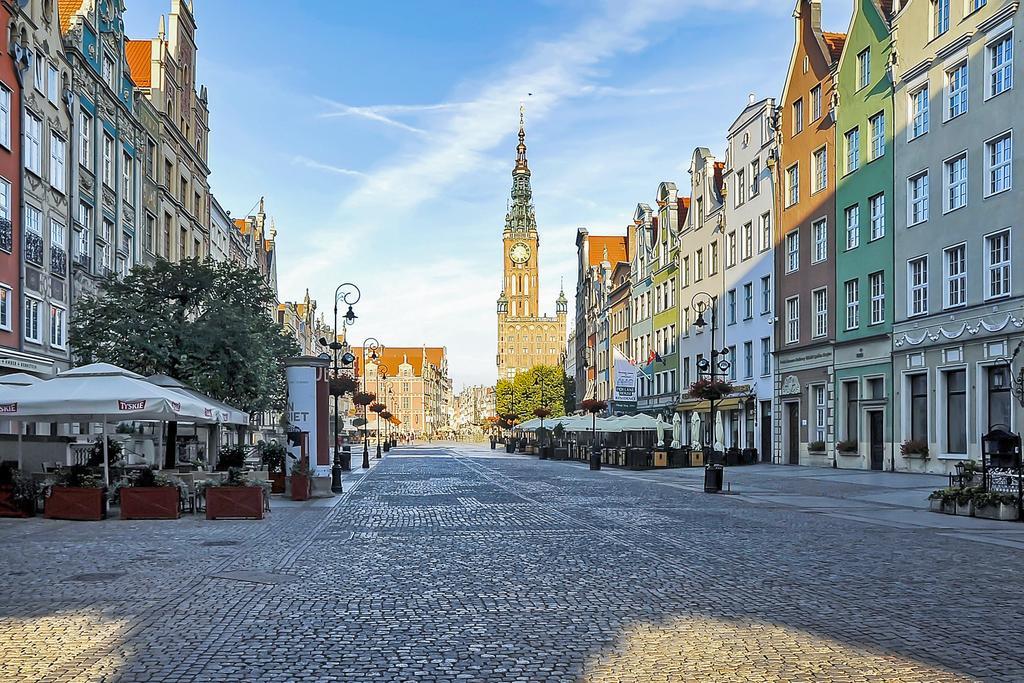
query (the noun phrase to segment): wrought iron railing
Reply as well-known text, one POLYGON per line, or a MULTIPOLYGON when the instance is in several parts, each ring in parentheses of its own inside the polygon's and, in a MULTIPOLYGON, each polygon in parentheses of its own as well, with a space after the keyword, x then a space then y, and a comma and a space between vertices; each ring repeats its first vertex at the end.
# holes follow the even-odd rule
POLYGON ((26 232, 25 239, 25 252, 24 257, 26 261, 39 266, 43 266, 43 254, 44 246, 42 236, 33 232, 26 232))
POLYGON ((74 262, 88 272, 91 272, 92 259, 90 255, 80 251, 74 255, 74 262))
POLYGON ((64 277, 67 271, 67 255, 65 250, 61 247, 50 245, 50 270, 52 274, 64 277))
POLYGON ((13 251, 13 227, 11 221, 6 218, 0 218, 0 249, 9 252, 9 253, 13 251))

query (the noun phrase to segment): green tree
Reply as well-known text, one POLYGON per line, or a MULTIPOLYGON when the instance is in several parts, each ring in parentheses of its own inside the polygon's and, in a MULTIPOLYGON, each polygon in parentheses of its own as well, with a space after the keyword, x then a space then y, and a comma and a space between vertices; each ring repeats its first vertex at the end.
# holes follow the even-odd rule
POLYGON ((525 372, 519 373, 513 381, 505 379, 499 380, 496 386, 496 408, 499 415, 515 414, 517 424, 534 418, 534 410, 542 406, 548 408, 553 416, 565 415, 565 385, 563 369, 557 366, 547 365, 538 365, 525 372))
MULTIPOLYGON (((174 377, 203 393, 251 413, 283 407, 286 394, 283 360, 300 352, 297 345, 272 318, 275 295, 258 271, 226 262, 201 261, 193 258, 174 263, 160 259, 153 266, 138 265, 124 278, 107 277, 97 295, 83 299, 70 326, 70 340, 80 363, 108 362, 144 375, 162 373, 174 377)), ((170 433, 168 446, 174 445, 170 433)))

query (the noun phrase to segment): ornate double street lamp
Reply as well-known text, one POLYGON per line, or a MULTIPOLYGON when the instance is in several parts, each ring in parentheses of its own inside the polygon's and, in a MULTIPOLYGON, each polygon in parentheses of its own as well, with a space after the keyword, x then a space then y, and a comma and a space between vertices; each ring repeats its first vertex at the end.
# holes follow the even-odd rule
MULTIPOLYGON (((321 345, 330 349, 333 357, 332 378, 337 383, 341 376, 340 365, 350 366, 355 358, 349 349, 347 338, 345 342, 338 342, 338 324, 339 302, 344 302, 348 307, 343 319, 345 327, 355 322, 357 317, 352 307, 361 299, 361 292, 355 284, 347 282, 336 287, 333 311, 333 339, 328 343, 326 337, 322 337, 318 340, 321 345)), ((343 466, 340 440, 339 411, 339 400, 341 392, 335 386, 332 391, 334 402, 334 452, 331 489, 333 493, 342 493, 342 474, 343 466)))
MULTIPOLYGON (((376 363, 380 356, 378 351, 383 352, 384 348, 376 338, 369 337, 364 340, 361 348, 362 362, 361 368, 363 391, 365 395, 366 383, 366 368, 367 352, 369 349, 369 356, 371 361, 376 363)), ((362 465, 362 469, 369 469, 369 463, 368 438, 366 409, 368 404, 364 404, 363 409, 363 438, 364 444, 362 465)))
MULTIPOLYGON (((705 380, 707 384, 706 396, 709 402, 709 427, 711 434, 710 441, 714 451, 715 432, 717 428, 716 415, 716 403, 720 395, 720 388, 727 384, 726 380, 731 365, 728 348, 716 349, 717 322, 717 309, 718 297, 699 291, 692 299, 692 306, 697 314, 694 324, 701 332, 709 323, 705 318, 705 313, 709 313, 710 323, 710 359, 702 359, 696 364, 698 381, 705 380)), ((713 465, 710 461, 705 463, 706 467, 705 482, 705 491, 709 490, 709 479, 712 479, 712 489, 720 492, 722 485, 722 472, 720 464, 713 465)))
MULTIPOLYGON (((380 421, 382 412, 386 411, 386 405, 378 401, 371 409, 376 415, 376 459, 380 459, 382 456, 380 433, 381 427, 380 421)), ((376 395, 380 398, 380 382, 382 378, 386 380, 388 376, 387 367, 379 363, 376 367, 376 395)))

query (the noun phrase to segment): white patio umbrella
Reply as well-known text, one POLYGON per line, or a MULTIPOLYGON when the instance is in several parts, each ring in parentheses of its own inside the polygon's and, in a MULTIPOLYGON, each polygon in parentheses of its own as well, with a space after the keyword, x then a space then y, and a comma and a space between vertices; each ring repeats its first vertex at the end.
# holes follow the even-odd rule
POLYGON ((690 446, 691 450, 695 447, 700 447, 702 442, 701 435, 701 423, 699 415, 695 410, 691 415, 691 425, 690 446))
POLYGON ((717 451, 725 451, 724 440, 724 430, 721 412, 716 410, 714 427, 715 437, 714 449, 717 451))
MULTIPOLYGON (((25 373, 13 373, 8 375, 0 376, 0 385, 13 386, 30 386, 45 381, 32 375, 25 373)), ((12 421, 12 425, 16 425, 17 441, 17 463, 19 471, 22 468, 23 456, 22 421, 12 421)))
POLYGON ((682 419, 680 414, 677 412, 673 414, 672 423, 672 437, 671 448, 678 449, 681 447, 682 430, 682 419))
POLYGON ((109 484, 108 444, 107 439, 109 420, 170 420, 203 423, 216 422, 215 417, 209 414, 210 407, 189 396, 150 383, 140 375, 107 363, 94 363, 63 372, 52 379, 31 386, 11 387, 0 387, 0 414, 13 418, 25 417, 46 418, 64 421, 101 421, 103 425, 104 481, 109 484))
POLYGON ((161 374, 154 374, 145 379, 158 386, 174 390, 191 397, 209 406, 213 412, 213 416, 217 422, 224 424, 243 425, 249 425, 249 415, 242 411, 230 405, 207 396, 178 380, 167 375, 161 374))
POLYGON ((664 445, 665 439, 665 429, 666 423, 659 419, 656 426, 657 434, 656 445, 664 445))

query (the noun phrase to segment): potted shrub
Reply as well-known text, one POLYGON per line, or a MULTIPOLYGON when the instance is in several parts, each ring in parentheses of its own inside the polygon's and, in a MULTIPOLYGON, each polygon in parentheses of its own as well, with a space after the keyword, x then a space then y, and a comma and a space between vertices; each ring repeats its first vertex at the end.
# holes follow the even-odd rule
POLYGON ((38 488, 31 475, 16 468, 11 462, 0 462, 0 517, 29 517, 35 514, 36 499, 38 494, 38 488))
POLYGON ((859 443, 855 440, 850 439, 837 442, 837 452, 844 455, 854 455, 858 454, 859 448, 859 443))
POLYGON ((234 468, 241 469, 245 467, 245 458, 246 454, 245 447, 240 445, 221 447, 218 453, 218 460, 215 470, 224 472, 229 471, 234 468))
POLYGON ((1016 521, 1019 517, 1019 511, 1017 505, 1016 498, 1011 494, 995 492, 978 492, 974 498, 974 508, 975 516, 981 518, 1005 521, 1016 521))
POLYGON ((196 488, 205 494, 206 504, 206 520, 224 519, 262 519, 264 510, 264 492, 262 486, 244 479, 241 468, 231 468, 224 480, 211 480, 198 483, 196 488))
POLYGON ((927 442, 922 440, 915 440, 911 439, 903 441, 900 448, 902 457, 916 457, 926 459, 930 456, 927 442))
POLYGON ((268 471, 272 486, 271 493, 284 493, 286 477, 285 470, 285 462, 287 451, 284 445, 275 441, 262 441, 259 446, 262 466, 268 471))
POLYGON ((120 500, 120 519, 178 519, 180 515, 181 493, 177 483, 160 474, 155 469, 147 468, 133 474, 113 492, 120 500))
POLYGON ((689 392, 692 397, 703 400, 716 400, 720 399, 734 391, 734 387, 730 382, 718 379, 713 380, 709 379, 701 379, 694 382, 690 385, 689 392))
POLYGON ((944 489, 940 489, 932 492, 928 497, 930 511, 942 513, 943 511, 943 504, 946 493, 944 489))
POLYGON ((959 516, 974 516, 974 497, 976 493, 976 489, 972 487, 963 487, 958 490, 955 497, 956 506, 955 507, 955 514, 959 516))
POLYGON ((815 454, 824 454, 826 450, 826 445, 824 441, 813 441, 808 444, 808 452, 815 454))
POLYGON ((312 474, 309 465, 308 458, 303 457, 293 465, 290 473, 291 493, 291 499, 297 501, 302 501, 309 500, 311 492, 311 484, 312 474))
POLYGON ((106 517, 105 491, 100 477, 96 475, 93 469, 83 465, 77 465, 58 469, 55 485, 51 486, 43 508, 45 518, 71 520, 98 521, 106 517))

